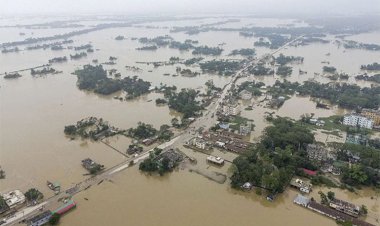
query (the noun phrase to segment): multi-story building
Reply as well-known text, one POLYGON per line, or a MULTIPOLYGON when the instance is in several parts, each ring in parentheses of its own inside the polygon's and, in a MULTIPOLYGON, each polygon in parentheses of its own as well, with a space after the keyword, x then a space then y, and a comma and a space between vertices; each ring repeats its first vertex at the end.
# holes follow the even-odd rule
POLYGON ((252 124, 249 120, 246 124, 241 124, 240 127, 240 135, 241 135, 245 136, 250 134, 252 129, 252 124))
POLYGON ((380 126, 380 110, 366 109, 362 109, 361 114, 361 115, 370 119, 373 120, 374 126, 380 126))
POLYGON ((240 109, 238 103, 230 104, 231 103, 223 105, 222 112, 223 110, 223 114, 227 116, 232 115, 232 116, 237 115, 240 113, 240 109))
POLYGON ((309 159, 313 161, 322 162, 326 161, 328 157, 328 151, 323 146, 315 144, 308 144, 307 149, 307 154, 309 159))
POLYGON ((373 120, 363 116, 355 114, 350 114, 352 115, 345 115, 343 120, 343 124, 345 125, 354 126, 358 126, 362 128, 372 129, 373 127, 373 120))
POLYGON ((241 94, 239 94, 241 99, 246 100, 250 100, 252 97, 252 93, 246 90, 244 90, 239 93, 241 94))

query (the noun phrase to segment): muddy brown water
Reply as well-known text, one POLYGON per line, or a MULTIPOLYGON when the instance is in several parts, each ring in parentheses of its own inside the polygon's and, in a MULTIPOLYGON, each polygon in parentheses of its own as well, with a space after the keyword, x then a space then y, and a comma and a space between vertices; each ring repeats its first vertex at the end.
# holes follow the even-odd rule
MULTIPOLYGON (((225 41, 223 58, 227 58, 230 51, 237 48, 252 48, 256 38, 245 38, 230 32, 207 32, 192 36, 181 33, 169 33, 169 29, 151 29, 131 27, 110 29, 73 37, 75 46, 91 42, 97 51, 80 60, 52 65, 56 69, 64 73, 37 78, 33 78, 28 71, 21 73, 24 77, 14 80, 6 80, 0 77, 0 164, 6 172, 7 178, 0 181, 0 192, 18 189, 25 191, 31 187, 36 187, 48 197, 54 194, 46 187, 46 180, 61 182, 63 188, 67 188, 84 179, 86 171, 79 165, 82 159, 89 157, 109 167, 124 161, 125 157, 112 150, 102 143, 77 139, 72 141, 63 134, 64 127, 88 116, 102 117, 116 127, 127 129, 134 126, 140 121, 153 124, 157 128, 163 124, 170 124, 171 118, 179 115, 164 106, 156 106, 154 100, 162 95, 153 93, 130 101, 121 101, 113 99, 114 94, 106 97, 78 90, 75 76, 70 74, 76 69, 96 58, 101 62, 107 62, 110 55, 118 57, 117 65, 104 66, 108 69, 115 68, 124 75, 131 76, 136 75, 151 82, 155 86, 161 83, 186 88, 204 90, 204 83, 212 78, 216 86, 222 87, 230 78, 209 74, 204 74, 194 78, 163 76, 164 73, 175 74, 175 66, 154 68, 150 65, 137 64, 136 61, 167 61, 172 55, 185 59, 193 57, 191 53, 165 48, 152 52, 141 52, 134 49, 143 45, 131 40, 116 42, 113 38, 120 34, 129 37, 153 37, 168 34, 180 41, 190 38, 199 41, 201 45, 216 46, 225 41), (125 70, 125 65, 141 67, 144 71, 137 73, 125 70)), ((62 219, 62 225, 249 225, 336 225, 333 221, 294 205, 292 201, 297 192, 291 190, 280 196, 278 201, 270 203, 254 194, 244 194, 230 189, 227 182, 221 185, 196 174, 181 170, 163 178, 142 176, 135 167, 113 177, 114 183, 105 182, 76 196, 78 208, 62 219)), ((356 50, 345 51, 331 44, 325 45, 314 44, 310 46, 285 49, 284 54, 305 56, 305 64, 295 66, 291 81, 303 81, 313 78, 319 81, 326 82, 323 76, 314 76, 314 72, 320 73, 323 65, 320 61, 327 59, 337 68, 352 75, 360 72, 359 65, 371 63, 380 58, 379 52, 356 50), (298 75, 298 68, 309 71, 307 75, 298 75), (331 51, 329 58, 324 55, 331 51)), ((73 50, 54 51, 46 50, 35 50, 16 53, 0 54, 0 73, 46 64, 50 58, 75 54, 73 50)), ((322 117, 343 113, 340 109, 320 110, 315 108, 315 104, 307 98, 295 97, 286 101, 283 107, 274 112, 279 115, 298 119, 302 114, 313 112, 322 117)), ((20 40, 18 33, 25 31, 29 36, 33 37, 64 33, 71 29, 38 29, 33 36, 30 30, 0 28, 1 42, 20 40)), ((256 126, 253 135, 253 140, 258 140, 262 130, 268 125, 262 117, 273 110, 261 107, 254 107, 253 111, 243 111, 242 116, 253 119, 256 126)), ((235 27, 249 25, 273 26, 292 22, 279 20, 251 19, 239 23, 227 24, 220 27, 235 27)), ((120 137, 109 139, 110 144, 124 151, 130 143, 128 139, 120 137)), ((360 36, 354 36, 354 40, 380 40, 379 33, 371 33, 360 36)), ((213 169, 203 162, 198 162, 199 166, 203 169, 226 173, 227 169, 213 169)), ((254 78, 263 81, 269 85, 273 84, 279 77, 254 78)), ((264 48, 257 48, 258 55, 271 51, 264 48)), ((361 197, 365 203, 371 195, 364 193, 361 197)), ((173 26, 179 24, 166 22, 158 26, 173 26)), ((371 207, 369 202, 369 210, 377 212, 379 207, 371 207)), ((181 22, 185 25, 198 23, 197 21, 181 22)), ((226 158, 235 158, 233 154, 225 153, 226 158)), ((196 158, 203 159, 203 155, 193 154, 196 158)), ((203 20, 203 24, 215 20, 203 20)), ((219 57, 206 57, 207 60, 219 57)), ((369 86, 366 82, 358 84, 369 86)), ((200 70, 193 67, 188 67, 193 70, 200 70)))

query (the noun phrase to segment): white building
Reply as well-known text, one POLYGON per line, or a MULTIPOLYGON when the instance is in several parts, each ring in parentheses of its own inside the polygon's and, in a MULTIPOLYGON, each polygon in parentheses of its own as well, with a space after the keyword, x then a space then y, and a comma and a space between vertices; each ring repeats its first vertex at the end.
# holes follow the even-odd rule
POLYGON ((212 156, 211 155, 207 157, 207 161, 218 165, 223 165, 224 163, 224 159, 220 158, 222 157, 218 157, 212 156))
POLYGON ((246 136, 250 134, 251 133, 252 125, 252 124, 249 120, 245 125, 241 124, 240 127, 240 135, 246 136))
POLYGON ((233 115, 238 115, 240 113, 240 109, 238 104, 225 104, 227 105, 223 105, 223 114, 227 116, 231 115, 235 116, 233 115))
POLYGON ((9 208, 13 208, 20 204, 24 203, 26 199, 23 193, 19 190, 15 190, 10 192, 9 192, 2 195, 2 196, 9 208))
POLYGON ((241 94, 239 94, 241 99, 246 100, 250 100, 252 97, 252 93, 246 90, 244 90, 239 93, 241 94))
POLYGON ((343 120, 343 124, 345 125, 354 126, 358 126, 362 128, 372 129, 373 125, 373 120, 370 119, 360 115, 352 114, 350 115, 345 115, 343 120))
POLYGON ((200 149, 206 149, 206 141, 201 138, 196 137, 195 139, 194 137, 192 144, 196 147, 200 149))

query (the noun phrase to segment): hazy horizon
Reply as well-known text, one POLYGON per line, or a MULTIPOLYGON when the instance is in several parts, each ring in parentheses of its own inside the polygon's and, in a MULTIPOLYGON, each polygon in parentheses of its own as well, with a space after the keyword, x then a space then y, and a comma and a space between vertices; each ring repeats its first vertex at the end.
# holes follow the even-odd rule
POLYGON ((29 14, 27 15, 50 14, 128 14, 132 15, 137 14, 153 14, 157 15, 164 14, 180 14, 225 13, 239 13, 243 14, 252 13, 263 15, 264 14, 270 14, 287 15, 291 14, 304 15, 339 15, 362 14, 380 14, 380 0, 342 0, 320 1, 288 0, 268 0, 264 1, 254 0, 237 0, 233 1, 223 0, 205 0, 201 1, 187 0, 146 0, 142 1, 132 0, 110 0, 106 1, 96 0, 69 0, 61 1, 39 0, 3 0, 3 7, 0 8, 0 14, 3 16, 29 14))

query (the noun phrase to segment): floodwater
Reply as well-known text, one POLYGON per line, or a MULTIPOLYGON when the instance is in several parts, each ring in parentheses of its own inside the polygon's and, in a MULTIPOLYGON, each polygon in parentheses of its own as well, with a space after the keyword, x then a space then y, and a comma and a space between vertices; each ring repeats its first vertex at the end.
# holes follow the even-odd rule
MULTIPOLYGON (((63 133, 64 127, 86 117, 94 116, 103 118, 112 125, 122 129, 133 127, 140 121, 152 124, 156 128, 163 124, 170 124, 170 120, 179 115, 164 106, 156 106, 154 100, 163 96, 154 93, 129 101, 121 101, 113 99, 114 95, 102 96, 89 92, 80 91, 76 86, 76 76, 70 73, 97 58, 101 62, 106 62, 111 55, 118 58, 116 65, 105 65, 107 69, 115 68, 124 76, 138 76, 156 86, 161 84, 174 85, 180 88, 194 88, 204 92, 204 83, 212 78, 215 85, 221 87, 231 80, 227 77, 209 74, 203 74, 194 78, 165 76, 164 73, 175 74, 176 65, 155 68, 151 65, 139 64, 135 62, 167 61, 172 56, 187 59, 193 57, 191 53, 168 48, 160 48, 156 51, 135 51, 143 45, 133 40, 114 41, 114 37, 121 35, 128 37, 154 37, 167 34, 179 41, 190 39, 199 41, 200 45, 216 46, 222 43, 225 50, 221 57, 204 57, 208 60, 216 58, 240 58, 227 56, 233 49, 244 48, 253 48, 253 43, 257 38, 244 38, 236 32, 208 32, 190 36, 182 33, 168 33, 171 26, 183 26, 212 23, 224 20, 215 18, 192 21, 163 22, 147 24, 161 27, 157 29, 149 29, 142 27, 114 28, 73 37, 74 46, 91 43, 96 51, 81 59, 53 65, 52 67, 64 73, 33 78, 28 71, 20 73, 24 76, 13 81, 0 78, 0 165, 6 172, 7 178, 0 181, 0 192, 18 189, 25 191, 29 188, 36 187, 44 193, 46 198, 54 194, 46 187, 46 180, 60 182, 65 189, 84 179, 86 171, 80 165, 81 160, 88 157, 104 165, 108 168, 125 160, 123 156, 101 143, 78 139, 70 140, 63 133), (125 69, 125 65, 143 68, 141 73, 132 72, 125 69)), ((222 185, 187 170, 180 170, 164 177, 149 177, 139 173, 137 167, 133 167, 112 178, 113 182, 105 182, 74 197, 78 203, 78 208, 63 218, 62 225, 212 225, 336 225, 333 221, 294 205, 292 201, 297 192, 289 191, 279 197, 278 201, 270 203, 254 194, 245 194, 231 190, 228 185, 228 181, 222 185)), ((296 65, 292 76, 286 79, 300 82, 313 78, 322 82, 328 82, 326 78, 319 76, 315 77, 314 72, 320 73, 322 66, 321 61, 327 59, 339 69, 353 75, 359 72, 360 64, 369 64, 380 58, 379 52, 356 50, 345 51, 331 44, 321 45, 317 44, 303 47, 289 47, 282 53, 306 57, 303 65, 296 65), (308 71, 308 75, 298 75, 298 68, 308 71), (331 51, 330 57, 324 55, 331 51)), ((333 108, 331 110, 315 109, 315 103, 308 98, 295 96, 290 99, 278 110, 273 110, 256 105, 252 111, 242 111, 242 116, 254 120, 253 140, 258 140, 264 128, 268 125, 264 118, 266 112, 273 112, 278 115, 298 119, 302 114, 313 113, 320 117, 344 113, 343 109, 333 108)), ((74 50, 65 49, 61 51, 42 50, 22 51, 18 53, 0 54, 0 73, 12 71, 46 64, 50 58, 73 55, 74 50)), ((4 42, 24 39, 18 36, 18 32, 27 32, 26 37, 37 37, 68 32, 73 28, 27 30, 20 28, 0 28, 0 41, 4 42)), ((292 20, 264 19, 248 18, 238 22, 224 24, 218 27, 261 26, 275 26, 292 23, 292 20)), ((131 141, 119 135, 106 141, 123 152, 131 141)), ((203 161, 199 161, 197 166, 202 170, 228 174, 229 163, 222 168, 211 167, 203 161)), ((253 78, 270 85, 282 77, 253 78)), ((380 40, 379 32, 364 35, 364 40, 380 40)), ((213 153, 231 161, 236 155, 229 153, 213 153)), ((271 51, 264 48, 257 48, 258 57, 271 51)), ((187 150, 189 155, 202 160, 204 156, 187 150)), ((200 70, 195 67, 188 67, 195 72, 200 70)), ((307 26, 302 23, 298 23, 294 26, 307 26)), ((46 22, 46 18, 35 22, 46 22)), ((370 196, 364 193, 365 200, 370 196)), ((32 23, 26 19, 23 23, 32 23)), ((352 37, 360 40, 361 36, 352 37)), ((89 21, 81 23, 88 25, 89 21)))
POLYGON ((79 226, 92 225, 182 225, 248 225, 272 225, 276 226, 285 225, 306 225, 315 226, 319 225, 334 226, 335 222, 291 203, 297 192, 287 191, 277 202, 271 203, 253 193, 245 194, 232 190, 225 185, 221 185, 185 170, 181 170, 164 177, 146 176, 134 168, 123 172, 113 179, 113 183, 106 182, 77 196, 78 205, 77 209, 73 211, 62 219, 62 225, 75 225, 79 226))

